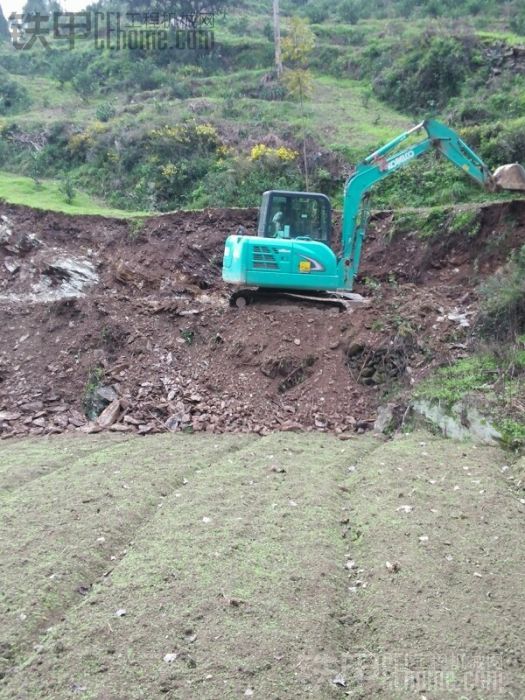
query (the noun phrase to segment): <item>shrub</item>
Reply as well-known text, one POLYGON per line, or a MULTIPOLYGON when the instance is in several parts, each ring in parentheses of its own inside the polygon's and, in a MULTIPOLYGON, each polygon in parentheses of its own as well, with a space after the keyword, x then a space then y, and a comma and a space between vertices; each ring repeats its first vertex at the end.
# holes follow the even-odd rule
POLYGON ((330 7, 328 3, 324 2, 319 2, 318 0, 314 2, 310 1, 304 10, 304 13, 311 23, 320 24, 329 19, 330 15, 330 7))
POLYGON ((69 175, 65 175, 59 185, 59 189, 64 198, 64 199, 67 204, 71 204, 73 202, 75 195, 75 189, 72 181, 69 175))
POLYGON ((10 114, 19 112, 26 108, 31 104, 31 100, 29 94, 25 88, 10 78, 7 72, 0 67, 0 114, 10 114))
POLYGON ((111 105, 107 103, 103 103, 97 107, 96 112, 96 116, 98 120, 102 122, 106 122, 115 116, 115 109, 111 105))
POLYGON ((382 70, 374 81, 374 88, 378 96, 401 110, 417 112, 432 111, 445 106, 450 99, 458 94, 464 81, 472 67, 472 51, 467 42, 445 36, 437 35, 418 39, 415 44, 395 59, 392 65, 385 64, 382 70))
POLYGON ((361 8, 359 3, 355 0, 342 0, 338 6, 338 15, 341 20, 350 24, 356 24, 360 18, 360 14, 361 8))
POLYGON ((518 337, 525 332, 525 245, 513 255, 505 270, 496 274, 487 280, 480 290, 481 296, 481 309, 477 323, 478 329, 482 336, 499 341, 517 341, 518 337))
POLYGON ((88 71, 84 70, 77 73, 73 79, 72 82, 73 89, 77 92, 84 101, 87 101, 90 96, 95 92, 95 83, 92 77, 88 71))
POLYGON ((521 8, 516 7, 511 17, 510 22, 510 27, 515 33, 520 35, 525 36, 525 8, 521 7, 521 8))

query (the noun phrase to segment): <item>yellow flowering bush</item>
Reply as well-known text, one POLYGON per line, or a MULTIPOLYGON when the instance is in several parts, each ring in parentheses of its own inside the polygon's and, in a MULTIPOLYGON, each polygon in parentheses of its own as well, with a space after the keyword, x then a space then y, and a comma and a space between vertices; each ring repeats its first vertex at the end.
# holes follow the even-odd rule
POLYGON ((284 146, 277 148, 268 147, 264 144, 257 144, 250 150, 250 161, 256 161, 262 159, 260 158, 272 157, 284 162, 293 162, 298 156, 298 152, 284 146))
POLYGON ((174 126, 166 125, 152 131, 151 136, 156 143, 161 142, 167 145, 171 144, 184 146, 199 147, 209 150, 215 150, 221 146, 220 138, 216 128, 209 124, 202 124, 188 123, 174 126))
POLYGON ((89 130, 79 133, 74 134, 69 138, 67 147, 69 152, 74 155, 78 155, 83 153, 95 144, 95 140, 89 130))
POLYGON ((164 165, 160 168, 162 176, 167 179, 171 179, 177 172, 177 166, 171 162, 164 165))

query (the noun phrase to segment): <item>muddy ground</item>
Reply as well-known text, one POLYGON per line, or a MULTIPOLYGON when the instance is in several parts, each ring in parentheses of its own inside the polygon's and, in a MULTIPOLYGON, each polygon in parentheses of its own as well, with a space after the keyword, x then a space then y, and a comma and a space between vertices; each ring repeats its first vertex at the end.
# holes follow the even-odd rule
POLYGON ((524 200, 482 207, 478 234, 459 230, 424 239, 418 231, 392 237, 392 215, 385 212, 374 217, 356 290, 372 302, 349 313, 279 302, 235 310, 228 306, 229 293, 220 276, 224 238, 241 224, 253 231, 257 213, 252 210, 217 210, 175 213, 133 222, 95 217, 75 217, 0 204, 0 437, 49 434, 68 430, 137 432, 141 434, 185 429, 214 432, 237 431, 264 434, 276 429, 331 430, 340 433, 360 432, 373 424, 378 406, 395 390, 400 409, 411 386, 434 367, 466 355, 469 331, 477 310, 476 285, 505 262, 513 249, 525 242, 525 204, 524 200))
POLYGON ((275 433, 269 436, 235 435, 67 435, 9 440, 1 444, 0 477, 0 578, 0 697, 9 700, 101 700, 255 698, 267 699, 340 698, 517 700, 523 689, 523 491, 524 460, 513 463, 505 452, 416 433, 385 441, 367 433, 343 442, 328 434, 275 433))

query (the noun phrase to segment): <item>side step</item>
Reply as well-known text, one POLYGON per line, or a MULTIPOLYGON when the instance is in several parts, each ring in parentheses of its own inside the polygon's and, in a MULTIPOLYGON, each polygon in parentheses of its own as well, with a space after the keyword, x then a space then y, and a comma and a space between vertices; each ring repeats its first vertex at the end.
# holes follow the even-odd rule
POLYGON ((257 289, 249 288, 239 290, 233 293, 230 298, 230 305, 239 308, 243 308, 249 304, 272 301, 282 299, 313 304, 321 304, 337 308, 341 311, 351 311, 358 306, 367 306, 371 301, 363 297, 359 294, 350 292, 307 292, 303 293, 280 289, 258 288, 257 289))

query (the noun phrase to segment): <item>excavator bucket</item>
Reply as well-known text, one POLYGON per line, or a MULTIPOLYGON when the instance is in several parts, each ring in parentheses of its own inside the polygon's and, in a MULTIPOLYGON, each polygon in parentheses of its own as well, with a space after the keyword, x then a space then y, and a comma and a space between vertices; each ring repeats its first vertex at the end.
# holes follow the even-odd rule
POLYGON ((509 190, 521 191, 525 192, 525 169, 518 163, 503 165, 497 168, 494 173, 493 176, 499 188, 509 190))

